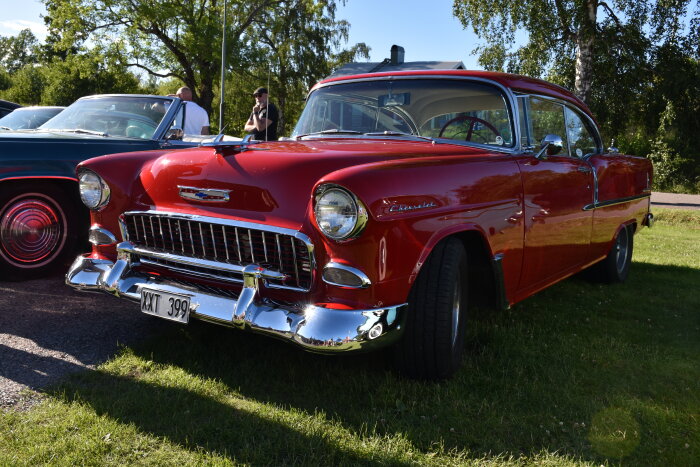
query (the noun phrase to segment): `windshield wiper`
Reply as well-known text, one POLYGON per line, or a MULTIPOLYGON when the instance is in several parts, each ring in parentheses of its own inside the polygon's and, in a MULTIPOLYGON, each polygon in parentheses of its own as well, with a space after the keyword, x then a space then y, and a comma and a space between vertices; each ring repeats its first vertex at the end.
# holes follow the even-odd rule
POLYGON ((395 131, 384 131, 382 132, 376 132, 364 133, 364 135, 369 136, 402 136, 421 139, 426 141, 435 142, 435 140, 429 137, 407 133, 395 131))
POLYGON ((48 129, 47 127, 46 131, 64 132, 68 132, 82 134, 87 134, 106 137, 110 135, 107 133, 92 130, 78 129, 48 129))
POLYGON ((5 130, 12 130, 11 128, 4 126, 0 126, 0 129, 5 130))
POLYGON ((362 132, 353 130, 337 129, 328 129, 322 131, 309 133, 301 135, 296 136, 297 140, 304 137, 309 136, 317 135, 336 134, 355 134, 359 135, 363 134, 362 132))

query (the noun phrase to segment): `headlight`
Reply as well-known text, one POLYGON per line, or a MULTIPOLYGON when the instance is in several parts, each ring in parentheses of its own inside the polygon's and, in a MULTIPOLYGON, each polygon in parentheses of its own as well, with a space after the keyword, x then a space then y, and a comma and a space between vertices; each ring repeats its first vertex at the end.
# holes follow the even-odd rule
POLYGON ((81 199, 88 208, 95 210, 105 205, 109 201, 110 191, 109 187, 100 176, 94 172, 86 170, 79 173, 79 188, 81 199))
POLYGON ((332 185, 324 185, 317 190, 314 211, 315 219, 318 226, 325 235, 335 240, 341 240, 357 236, 364 228, 367 221, 367 211, 363 204, 350 192, 340 187, 332 185))

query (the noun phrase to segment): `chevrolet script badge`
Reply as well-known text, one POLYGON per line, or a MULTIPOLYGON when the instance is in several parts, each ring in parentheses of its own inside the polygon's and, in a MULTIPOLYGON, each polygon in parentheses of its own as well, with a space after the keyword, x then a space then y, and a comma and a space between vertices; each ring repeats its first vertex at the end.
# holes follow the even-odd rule
POLYGON ((229 201, 229 194, 232 190, 196 188, 196 187, 178 186, 179 194, 183 199, 214 203, 220 203, 229 201))

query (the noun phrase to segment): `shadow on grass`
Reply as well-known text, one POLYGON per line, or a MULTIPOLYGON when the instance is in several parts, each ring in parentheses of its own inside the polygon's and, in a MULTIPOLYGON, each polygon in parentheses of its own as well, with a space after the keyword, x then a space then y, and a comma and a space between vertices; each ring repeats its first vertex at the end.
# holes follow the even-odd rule
MULTIPOLYGON (((359 439, 370 436, 399 436, 407 439, 420 453, 458 451, 477 458, 495 454, 534 456, 542 450, 593 462, 614 458, 649 464, 649 458, 665 463, 660 448, 682 451, 683 439, 667 432, 669 426, 685 422, 673 414, 691 408, 698 389, 698 370, 692 364, 698 350, 698 298, 687 294, 679 300, 678 289, 700 283, 699 270, 635 263, 628 283, 602 287, 573 277, 502 313, 480 314, 473 322, 464 366, 452 380, 439 383, 409 382, 388 371, 384 353, 332 357, 313 355, 276 340, 201 323, 169 328, 165 334, 132 350, 139 358, 173 366, 198 377, 219 382, 245 399, 313 416, 320 412, 359 439), (636 409, 637 441, 618 451, 596 445, 593 425, 608 409, 622 406, 625 414, 636 409), (652 407, 668 407, 666 415, 648 416, 652 407), (664 306, 677 317, 664 316, 664 306)), ((68 398, 88 402, 97 412, 186 446, 231 455, 234 460, 253 464, 324 463, 370 463, 348 448, 320 434, 309 436, 288 426, 186 390, 150 385, 136 378, 101 373, 79 377, 67 386, 68 398)), ((400 458, 384 451, 375 457, 381 463, 400 463, 400 458)))

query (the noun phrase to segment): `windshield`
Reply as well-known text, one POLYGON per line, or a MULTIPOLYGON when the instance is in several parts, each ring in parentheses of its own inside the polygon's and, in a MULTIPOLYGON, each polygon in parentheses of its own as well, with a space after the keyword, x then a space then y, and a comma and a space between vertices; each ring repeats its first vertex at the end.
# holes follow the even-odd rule
POLYGON ((41 129, 63 131, 74 131, 100 134, 106 136, 115 136, 148 139, 152 138, 157 128, 171 104, 171 100, 154 96, 99 96, 92 98, 80 99, 68 107, 55 117, 40 126, 41 129))
POLYGON ((0 129, 11 129, 15 130, 22 129, 32 129, 36 128, 63 110, 63 107, 23 107, 15 110, 0 119, 0 129))
POLYGON ((332 136, 345 133, 379 133, 395 135, 400 133, 433 138, 441 138, 504 147, 513 146, 512 124, 505 98, 496 87, 463 80, 431 79, 385 79, 330 85, 318 89, 312 93, 292 135, 294 137, 317 134, 332 136))

